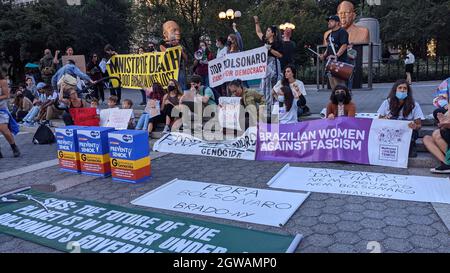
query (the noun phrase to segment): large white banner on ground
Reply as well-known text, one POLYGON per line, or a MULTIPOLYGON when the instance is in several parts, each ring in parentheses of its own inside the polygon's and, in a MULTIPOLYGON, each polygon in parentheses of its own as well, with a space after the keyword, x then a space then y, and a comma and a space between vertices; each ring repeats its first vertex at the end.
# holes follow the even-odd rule
POLYGON ((184 133, 170 133, 166 135, 154 144, 153 149, 154 151, 168 153, 194 155, 199 155, 226 158, 251 160, 255 160, 256 142, 257 127, 249 127, 243 135, 235 139, 215 142, 209 142, 184 133))
POLYGON ((266 77, 267 69, 268 51, 266 47, 261 47, 255 49, 232 54, 228 54, 221 58, 218 58, 208 62, 209 76, 209 83, 212 88, 235 79, 247 80, 260 79, 266 77))
POLYGON ((221 128, 226 128, 241 131, 240 122, 239 117, 240 119, 241 97, 219 97, 218 117, 221 128))
POLYGON ((280 227, 284 225, 307 198, 310 193, 293 193, 235 186, 191 181, 179 180, 176 179, 158 188, 131 202, 135 205, 181 212, 245 222, 280 227))
POLYGON ((424 202, 445 203, 450 204, 450 180, 447 178, 442 178, 389 174, 326 169, 309 168, 291 167, 287 165, 267 183, 272 188, 312 192, 341 194, 381 198, 410 201, 424 202))

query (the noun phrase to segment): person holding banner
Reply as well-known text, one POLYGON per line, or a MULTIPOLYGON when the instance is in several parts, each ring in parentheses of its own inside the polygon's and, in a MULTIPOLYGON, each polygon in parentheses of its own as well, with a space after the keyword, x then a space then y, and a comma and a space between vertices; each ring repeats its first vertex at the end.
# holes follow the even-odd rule
POLYGON ((281 67, 280 60, 283 56, 282 52, 283 46, 280 32, 276 26, 268 27, 265 34, 262 31, 259 20, 258 16, 254 16, 256 31, 258 37, 265 45, 269 51, 268 66, 266 77, 262 80, 261 85, 261 89, 263 92, 265 97, 266 103, 268 103, 270 106, 273 100, 272 95, 272 90, 276 83, 282 78, 281 71, 281 67))
POLYGON ((407 81, 402 79, 397 81, 392 88, 387 99, 383 103, 377 112, 381 118, 396 120, 404 120, 411 121, 409 126, 413 131, 409 153, 409 157, 417 157, 416 141, 419 136, 419 131, 422 126, 420 121, 425 119, 424 115, 420 106, 413 98, 412 89, 410 85, 407 81))
POLYGON ((355 117, 356 113, 356 105, 351 101, 352 99, 350 92, 348 88, 342 85, 338 85, 332 92, 330 98, 330 102, 327 107, 327 113, 326 115, 328 119, 333 119, 337 117, 355 117))
POLYGON ((77 90, 74 88, 70 88, 66 91, 69 93, 69 98, 65 100, 62 90, 61 91, 59 95, 59 100, 68 106, 68 107, 64 113, 62 114, 62 118, 66 126, 75 125, 74 120, 72 116, 71 117, 70 109, 87 108, 90 106, 84 101, 80 98, 78 96, 77 90))

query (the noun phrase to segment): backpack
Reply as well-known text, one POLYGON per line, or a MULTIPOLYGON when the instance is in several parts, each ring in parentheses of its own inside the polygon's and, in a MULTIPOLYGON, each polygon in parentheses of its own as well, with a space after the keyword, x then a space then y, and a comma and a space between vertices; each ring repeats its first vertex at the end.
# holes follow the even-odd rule
POLYGON ((36 144, 42 145, 47 144, 52 144, 56 142, 55 136, 49 127, 45 125, 40 125, 35 134, 33 137, 33 143, 36 144))
POLYGON ((214 88, 206 87, 202 86, 200 90, 200 93, 204 95, 203 96, 205 95, 205 90, 209 88, 209 90, 210 88, 212 92, 214 96, 214 98, 213 99, 216 105, 219 105, 219 99, 220 95, 214 88))

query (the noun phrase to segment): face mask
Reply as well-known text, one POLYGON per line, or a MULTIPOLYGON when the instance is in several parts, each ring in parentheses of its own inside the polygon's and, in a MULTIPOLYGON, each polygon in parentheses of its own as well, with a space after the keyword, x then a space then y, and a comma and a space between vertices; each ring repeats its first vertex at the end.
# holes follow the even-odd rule
POLYGON ((336 97, 337 101, 341 103, 343 103, 345 100, 345 94, 341 93, 339 94, 337 94, 336 97))
POLYGON ((408 96, 408 94, 403 92, 396 92, 396 96, 399 100, 403 100, 407 98, 408 96))
POLYGON ((438 102, 439 106, 443 108, 444 107, 448 105, 448 101, 446 100, 439 100, 438 102))
POLYGON ((175 90, 176 89, 175 86, 169 85, 168 88, 169 93, 170 92, 175 90))
POLYGON ((283 96, 278 96, 278 100, 280 103, 284 103, 285 99, 285 97, 283 96))
POLYGON ((227 42, 227 47, 229 47, 233 44, 232 43, 229 39, 227 42))

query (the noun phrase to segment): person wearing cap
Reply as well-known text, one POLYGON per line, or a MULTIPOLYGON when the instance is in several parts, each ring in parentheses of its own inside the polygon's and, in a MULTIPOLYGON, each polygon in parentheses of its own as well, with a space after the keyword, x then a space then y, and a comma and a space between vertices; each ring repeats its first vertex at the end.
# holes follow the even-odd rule
MULTIPOLYGON (((347 31, 340 26, 340 18, 336 15, 332 15, 327 18, 328 23, 328 27, 331 32, 325 39, 326 45, 328 46, 325 52, 319 56, 322 61, 330 58, 334 60, 339 62, 348 63, 347 48, 349 44, 349 35, 347 31), (334 46, 334 51, 333 48, 333 44, 334 46)), ((340 85, 347 86, 346 82, 339 78, 330 75, 329 78, 331 89, 334 90, 336 86, 340 85)))

